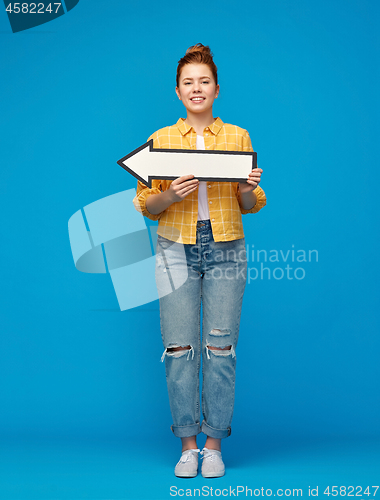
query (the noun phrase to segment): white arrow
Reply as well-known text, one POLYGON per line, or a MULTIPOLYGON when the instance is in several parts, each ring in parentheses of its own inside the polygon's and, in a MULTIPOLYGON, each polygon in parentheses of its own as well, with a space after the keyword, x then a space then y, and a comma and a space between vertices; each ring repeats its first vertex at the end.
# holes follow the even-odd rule
POLYGON ((153 149, 153 138, 146 143, 119 160, 118 164, 147 186, 152 187, 152 179, 162 179, 173 180, 184 175, 193 174, 199 181, 230 182, 245 182, 251 170, 257 167, 257 152, 220 151, 169 149, 153 149))

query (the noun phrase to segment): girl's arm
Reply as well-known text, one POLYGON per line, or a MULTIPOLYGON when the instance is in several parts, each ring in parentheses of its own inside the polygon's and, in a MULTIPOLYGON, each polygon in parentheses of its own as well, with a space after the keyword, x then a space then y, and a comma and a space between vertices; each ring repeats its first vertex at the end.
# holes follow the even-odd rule
POLYGON ((162 192, 161 180, 152 180, 152 188, 149 188, 139 181, 138 180, 137 193, 133 201, 135 208, 143 215, 152 220, 158 220, 165 209, 167 209, 172 203, 181 201, 188 195, 197 189, 199 183, 198 179, 194 179, 194 175, 192 174, 175 179, 170 185, 168 189, 162 192))
POLYGON ((251 210, 256 204, 257 202, 257 198, 254 192, 255 191, 251 191, 247 193, 241 193, 241 200, 243 209, 247 210, 251 210))
POLYGON ((181 201, 198 187, 199 181, 195 179, 193 174, 183 176, 176 179, 171 183, 169 189, 161 193, 150 195, 146 200, 146 207, 149 212, 156 215, 161 213, 173 203, 181 201))
POLYGON ((251 210, 257 203, 257 199, 256 195, 254 191, 257 187, 260 182, 261 176, 263 170, 259 168, 256 168, 249 173, 246 183, 239 183, 239 189, 241 196, 241 200, 243 209, 247 210, 251 210))
POLYGON ((153 194, 149 196, 146 200, 146 207, 150 214, 158 215, 162 212, 172 204, 172 199, 171 201, 169 190, 157 194, 153 194))
MULTIPOLYGON (((258 184, 260 183, 261 177, 263 170, 259 168, 254 168, 249 174, 246 182, 242 183, 238 183, 237 197, 242 213, 242 214, 255 213, 262 209, 266 204, 266 197, 264 192, 258 184)), ((253 152, 253 149, 248 131, 244 131, 241 148, 242 151, 253 152)))

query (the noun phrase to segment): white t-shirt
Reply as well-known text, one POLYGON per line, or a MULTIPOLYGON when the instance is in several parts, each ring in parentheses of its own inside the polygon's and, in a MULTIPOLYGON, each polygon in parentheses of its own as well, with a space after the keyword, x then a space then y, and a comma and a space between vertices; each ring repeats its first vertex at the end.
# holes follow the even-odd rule
MULTIPOLYGON (((200 181, 198 189, 198 220, 206 220, 210 219, 209 209, 208 204, 207 185, 207 181, 200 181)), ((205 146, 204 137, 197 135, 196 140, 196 150, 206 150, 205 146)))

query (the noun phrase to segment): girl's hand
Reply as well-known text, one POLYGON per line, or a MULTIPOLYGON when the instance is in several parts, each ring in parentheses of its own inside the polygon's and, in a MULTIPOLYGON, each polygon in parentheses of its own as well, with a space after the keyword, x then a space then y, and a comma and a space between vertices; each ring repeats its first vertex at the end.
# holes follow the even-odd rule
POLYGON ((182 201, 184 198, 197 189, 199 183, 198 179, 194 179, 193 173, 188 175, 182 176, 174 180, 171 184, 169 188, 169 196, 173 203, 176 202, 182 201))
POLYGON ((256 168, 251 171, 248 176, 247 181, 243 183, 239 183, 239 187, 240 193, 245 193, 253 191, 258 185, 259 184, 261 179, 261 175, 263 171, 261 168, 256 168))

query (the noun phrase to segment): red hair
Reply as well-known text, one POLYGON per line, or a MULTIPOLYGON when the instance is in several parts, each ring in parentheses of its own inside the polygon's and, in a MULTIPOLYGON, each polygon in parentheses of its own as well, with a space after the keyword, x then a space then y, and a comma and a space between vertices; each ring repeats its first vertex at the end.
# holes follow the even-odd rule
POLYGON ((178 62, 176 81, 177 87, 179 87, 179 80, 182 69, 186 64, 203 64, 207 65, 210 69, 213 75, 216 86, 218 82, 217 79, 217 68, 213 60, 213 55, 209 47, 205 46, 198 42, 197 44, 188 48, 184 57, 181 58, 178 62))

